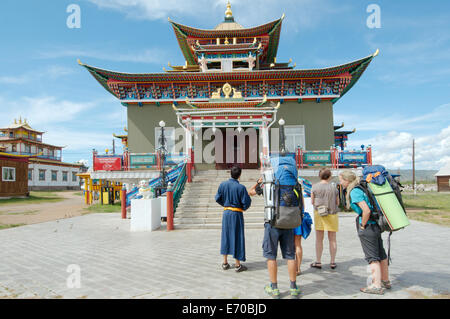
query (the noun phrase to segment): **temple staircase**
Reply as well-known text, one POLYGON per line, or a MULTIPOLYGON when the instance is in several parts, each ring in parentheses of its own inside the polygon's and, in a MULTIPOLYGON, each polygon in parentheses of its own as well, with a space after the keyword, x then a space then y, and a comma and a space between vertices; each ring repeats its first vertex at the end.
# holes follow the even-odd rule
MULTIPOLYGON (((214 198, 220 183, 230 178, 230 170, 207 170, 197 172, 194 177, 192 183, 186 183, 185 188, 174 217, 174 223, 175 229, 221 229, 222 225, 222 220, 223 208, 215 202, 214 198)), ((244 214, 245 228, 264 228, 264 200, 262 196, 253 196, 251 206, 244 214)), ((259 170, 251 169, 243 169, 240 181, 247 189, 254 185, 261 175, 259 170)))

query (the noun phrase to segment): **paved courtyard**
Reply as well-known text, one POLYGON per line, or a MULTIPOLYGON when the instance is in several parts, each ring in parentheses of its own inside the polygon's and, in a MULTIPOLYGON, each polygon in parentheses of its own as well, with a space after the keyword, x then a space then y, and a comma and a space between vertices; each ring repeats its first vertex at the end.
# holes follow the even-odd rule
MULTIPOLYGON (((219 254, 220 230, 178 230, 167 232, 164 225, 162 229, 154 232, 130 233, 129 228, 130 220, 120 220, 120 214, 92 214, 83 216, 8 229, 0 231, 0 297, 7 298, 212 298, 268 298, 263 291, 264 285, 268 283, 268 276, 261 248, 263 229, 246 229, 247 272, 236 273, 232 270, 224 271, 220 267, 222 259, 219 254), (71 271, 80 269, 80 288, 68 288, 67 282, 77 274, 71 271)), ((340 230, 338 234, 337 270, 329 269, 328 242, 325 238, 322 270, 312 269, 308 267, 314 258, 314 233, 303 243, 304 253, 301 276, 297 277, 303 293, 301 298, 422 298, 448 294, 450 290, 450 228, 414 221, 408 228, 393 234, 391 253, 393 263, 390 268, 393 289, 382 296, 366 295, 359 292, 359 288, 364 286, 369 274, 355 230, 353 213, 340 216, 340 230)), ((289 283, 286 262, 279 260, 279 286, 283 297, 288 297, 289 283)))

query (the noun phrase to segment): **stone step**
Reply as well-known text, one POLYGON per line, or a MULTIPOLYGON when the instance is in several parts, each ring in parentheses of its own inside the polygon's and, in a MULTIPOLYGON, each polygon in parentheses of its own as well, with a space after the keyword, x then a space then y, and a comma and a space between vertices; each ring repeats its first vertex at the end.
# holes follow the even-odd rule
MULTIPOLYGON (((181 213, 177 211, 174 218, 222 218, 223 214, 223 212, 222 211, 210 212, 181 212, 181 213)), ((247 211, 243 213, 245 221, 248 218, 254 217, 259 218, 264 217, 264 212, 262 211, 247 211)))
MULTIPOLYGON (((212 217, 204 218, 188 218, 182 217, 184 218, 174 218, 174 223, 181 224, 219 224, 222 222, 222 218, 210 218, 212 217)), ((244 220, 245 224, 250 223, 248 224, 255 223, 264 223, 264 216, 260 216, 262 217, 250 217, 244 218, 244 220)))
MULTIPOLYGON (((223 228, 221 223, 219 224, 174 224, 174 228, 175 230, 180 229, 215 229, 219 230, 223 228)), ((256 223, 254 224, 245 224, 244 229, 259 229, 263 230, 264 228, 264 223, 256 223)))

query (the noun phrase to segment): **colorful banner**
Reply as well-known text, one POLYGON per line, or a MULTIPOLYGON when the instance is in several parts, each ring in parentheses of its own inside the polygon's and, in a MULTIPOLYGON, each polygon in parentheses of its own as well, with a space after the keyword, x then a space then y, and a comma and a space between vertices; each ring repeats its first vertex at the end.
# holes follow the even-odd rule
POLYGON ((324 152, 322 153, 304 153, 303 156, 304 156, 303 160, 305 164, 331 164, 331 153, 329 152, 324 152))
POLYGON ((157 165, 157 158, 156 154, 130 154, 130 167, 133 168, 152 168, 152 167, 157 165))
POLYGON ((94 157, 94 171, 120 171, 122 168, 122 158, 121 156, 117 156, 97 157, 98 156, 94 157))
POLYGON ((361 163, 366 164, 367 162, 367 153, 365 152, 352 152, 347 153, 341 152, 340 154, 339 163, 350 163, 354 164, 361 163))

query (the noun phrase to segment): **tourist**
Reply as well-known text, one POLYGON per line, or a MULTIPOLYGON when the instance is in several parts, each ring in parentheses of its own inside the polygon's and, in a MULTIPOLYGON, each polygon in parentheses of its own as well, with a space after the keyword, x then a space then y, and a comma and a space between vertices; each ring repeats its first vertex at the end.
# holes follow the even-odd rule
POLYGON ((224 207, 222 222, 221 249, 220 251, 223 256, 222 270, 227 270, 231 267, 228 262, 228 255, 232 255, 235 260, 235 272, 241 272, 247 270, 247 267, 240 263, 246 261, 245 254, 244 218, 242 213, 249 208, 251 204, 251 200, 245 187, 238 182, 242 171, 240 167, 234 166, 231 169, 231 178, 227 181, 221 183, 216 194, 215 199, 217 203, 224 207))
POLYGON ((370 219, 372 208, 368 196, 360 189, 354 187, 359 184, 359 178, 350 169, 342 172, 339 176, 340 183, 346 190, 346 204, 347 208, 352 208, 358 215, 356 221, 358 235, 361 242, 366 261, 369 263, 372 274, 372 283, 367 287, 359 289, 363 292, 371 294, 384 294, 384 289, 390 289, 391 285, 389 280, 388 259, 383 244, 380 228, 376 222, 370 219))
MULTIPOLYGON (((263 287, 266 293, 276 299, 280 298, 280 292, 278 288, 277 277, 277 258, 278 246, 280 246, 283 259, 287 260, 288 271, 290 283, 290 294, 291 298, 298 298, 301 292, 297 286, 296 277, 296 260, 294 234, 294 228, 290 229, 281 229, 272 226, 270 222, 266 222, 264 226, 264 234, 262 246, 263 250, 263 255, 267 260, 267 265, 269 276, 270 284, 263 287)), ((284 192, 285 193, 279 197, 284 199, 284 194, 288 195, 291 199, 295 198, 292 206, 299 205, 298 198, 294 191, 294 187, 297 183, 298 174, 295 161, 293 158, 282 155, 276 162, 279 165, 275 165, 275 177, 278 182, 285 187, 284 192)), ((258 183, 251 188, 249 193, 251 196, 264 194, 261 188, 261 179, 258 183)), ((280 206, 283 200, 281 199, 280 199, 280 206)))
POLYGON ((321 269, 322 267, 321 261, 323 249, 324 232, 327 231, 328 235, 330 256, 330 268, 334 270, 337 266, 335 260, 337 249, 337 245, 336 234, 338 230, 338 214, 339 200, 337 187, 330 183, 332 176, 331 170, 327 168, 324 168, 319 171, 320 182, 312 186, 311 191, 311 202, 314 207, 314 216, 316 236, 316 261, 311 264, 311 267, 321 269))

